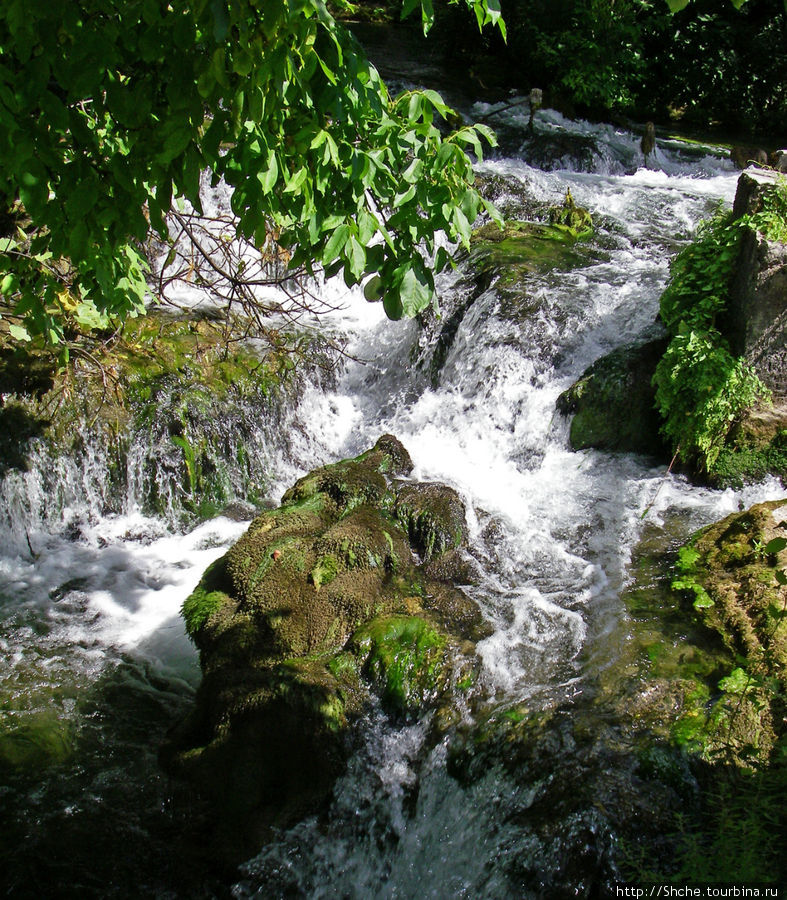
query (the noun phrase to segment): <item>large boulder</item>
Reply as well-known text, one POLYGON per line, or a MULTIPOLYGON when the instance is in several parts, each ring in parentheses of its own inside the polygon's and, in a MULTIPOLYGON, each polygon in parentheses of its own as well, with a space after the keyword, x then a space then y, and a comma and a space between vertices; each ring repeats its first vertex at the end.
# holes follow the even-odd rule
POLYGON ((616 350, 594 362, 574 385, 558 397, 557 408, 563 415, 572 416, 570 428, 570 442, 574 450, 595 448, 610 452, 631 452, 656 456, 664 454, 664 444, 659 434, 660 420, 655 407, 655 391, 651 382, 655 368, 666 347, 666 339, 657 339, 641 345, 630 345, 616 350))
POLYGON ((489 632, 476 605, 454 584, 468 577, 460 552, 466 540, 464 507, 458 495, 447 486, 404 481, 413 466, 405 448, 389 434, 361 456, 320 468, 304 477, 285 493, 280 507, 258 515, 240 541, 210 567, 183 607, 187 630, 199 649, 203 677, 193 714, 172 735, 161 756, 166 769, 195 783, 217 806, 221 853, 236 860, 252 853, 273 827, 286 826, 321 805, 346 762, 350 730, 371 702, 380 702, 391 715, 409 717, 428 707, 444 707, 437 719, 446 724, 456 718, 450 711, 454 691, 467 692, 474 683, 478 665, 473 643, 489 632))

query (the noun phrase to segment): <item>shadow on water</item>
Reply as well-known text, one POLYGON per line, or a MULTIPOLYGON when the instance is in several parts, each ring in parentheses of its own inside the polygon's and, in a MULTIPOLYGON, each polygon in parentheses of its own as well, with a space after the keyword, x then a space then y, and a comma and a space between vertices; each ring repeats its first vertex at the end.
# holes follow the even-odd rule
MULTIPOLYGON (((157 767, 157 751, 171 725, 184 716, 193 698, 183 683, 160 676, 144 661, 124 655, 117 658, 93 684, 79 689, 72 715, 70 741, 58 745, 60 753, 51 753, 45 733, 27 735, 38 747, 28 747, 27 756, 17 755, 14 765, 3 758, 1 797, 5 812, 0 839, 0 894, 15 897, 228 897, 225 887, 230 873, 211 870, 206 807, 187 788, 169 781, 157 767)), ((53 717, 54 728, 64 724, 53 717)))

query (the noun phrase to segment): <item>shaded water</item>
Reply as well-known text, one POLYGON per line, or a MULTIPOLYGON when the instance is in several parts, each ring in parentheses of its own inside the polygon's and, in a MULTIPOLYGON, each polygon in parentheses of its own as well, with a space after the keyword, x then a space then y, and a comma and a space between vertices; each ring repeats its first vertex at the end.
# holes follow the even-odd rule
MULTIPOLYGON (((450 768, 450 747, 429 744, 426 722, 402 725, 372 713, 328 811, 283 833, 240 873, 210 872, 200 804, 159 775, 155 753, 167 729, 187 710, 200 674, 177 613, 208 563, 240 535, 246 524, 221 517, 186 534, 141 514, 134 494, 110 511, 103 488, 106 461, 88 456, 80 467, 7 476, 3 488, 3 554, 0 560, 0 754, 5 822, 0 844, 0 877, 11 895, 182 896, 434 897, 527 895, 580 846, 599 854, 613 838, 598 807, 579 799, 550 837, 526 820, 547 779, 560 776, 560 754, 570 755, 570 739, 555 729, 555 772, 515 780, 499 766, 465 781, 450 768)), ((607 643, 625 618, 621 598, 646 507, 651 530, 678 517, 685 533, 759 498, 783 495, 779 484, 768 483, 741 493, 694 488, 645 458, 569 452, 566 422, 554 412, 556 399, 600 354, 651 331, 671 257, 700 219, 734 195, 737 176, 728 162, 676 146, 658 149, 652 170, 636 169, 638 137, 611 127, 573 123, 547 111, 540 124, 545 134, 578 135, 590 147, 580 171, 534 169, 519 157, 503 156, 480 167, 482 176, 495 179, 497 198, 508 214, 561 201, 567 187, 599 225, 571 268, 531 273, 513 292, 493 286, 479 293, 465 266, 439 282, 444 318, 422 330, 416 322, 391 323, 357 294, 330 285, 331 297, 346 304, 325 326, 349 335, 352 356, 335 385, 306 384, 280 428, 259 429, 270 499, 276 501, 287 486, 308 468, 361 452, 387 431, 398 435, 415 461, 415 477, 448 482, 467 504, 471 547, 484 575, 471 592, 495 630, 479 647, 489 692, 503 705, 527 701, 531 710, 582 709, 588 687, 614 651, 607 643), (439 365, 433 363, 436 342, 449 320, 454 322, 439 365)), ((523 149, 521 117, 513 109, 504 122, 508 151, 523 149)))

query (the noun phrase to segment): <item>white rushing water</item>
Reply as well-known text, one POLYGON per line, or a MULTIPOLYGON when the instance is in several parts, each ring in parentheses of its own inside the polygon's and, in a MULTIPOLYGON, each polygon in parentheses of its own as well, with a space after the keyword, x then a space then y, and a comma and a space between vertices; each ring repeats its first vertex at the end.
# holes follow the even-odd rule
MULTIPOLYGON (((431 352, 415 322, 390 323, 357 292, 329 285, 330 303, 345 307, 329 316, 327 327, 349 335, 351 357, 334 388, 306 387, 293 414, 286 440, 267 434, 272 501, 309 468, 361 452, 387 432, 397 435, 413 456, 415 478, 447 482, 466 500, 471 543, 484 577, 471 591, 495 631, 479 647, 489 687, 501 697, 538 698, 582 689, 580 654, 620 611, 631 556, 645 521, 654 527, 678 511, 688 531, 759 499, 784 495, 774 481, 739 492, 695 488, 644 458, 569 451, 566 422, 555 412, 555 400, 597 357, 647 332, 655 319, 671 256, 719 201, 732 202, 737 178, 729 163, 714 156, 691 157, 669 148, 659 150, 649 169, 636 169, 638 137, 614 128, 573 123, 547 112, 541 126, 590 136, 598 143, 597 172, 538 171, 516 157, 484 163, 481 174, 501 177, 507 187, 498 202, 514 205, 521 191, 537 203, 560 203, 567 188, 593 215, 598 230, 574 269, 530 275, 526 289, 532 314, 515 315, 492 285, 468 307, 437 377, 430 376, 431 352)), ((196 660, 178 617, 180 605, 209 563, 240 535, 246 524, 220 518, 184 534, 140 514, 130 500, 123 514, 104 515, 100 461, 93 470, 63 471, 60 498, 41 490, 40 472, 8 475, 3 488, 4 548, 0 557, 0 685, 13 699, 0 715, 8 746, 36 740, 37 722, 56 716, 62 724, 61 761, 75 760, 83 723, 78 693, 129 660, 187 703, 199 676, 196 660)), ((528 797, 508 795, 493 774, 465 791, 446 775, 443 747, 424 754, 424 725, 394 726, 381 716, 370 721, 366 742, 338 787, 327 830, 311 819, 276 841, 249 865, 235 895, 331 897, 503 896, 487 862, 506 845, 491 824, 492 811, 528 805, 528 797)), ((462 270, 439 281, 443 304, 449 311, 472 290, 462 270)))

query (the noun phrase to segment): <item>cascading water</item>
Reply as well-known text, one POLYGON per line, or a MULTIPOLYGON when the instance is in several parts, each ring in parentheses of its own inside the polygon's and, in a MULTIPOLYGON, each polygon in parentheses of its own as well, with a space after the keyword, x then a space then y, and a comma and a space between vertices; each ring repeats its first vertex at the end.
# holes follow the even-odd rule
MULTIPOLYGON (((446 744, 428 745, 428 722, 397 724, 374 712, 359 735, 357 750, 326 814, 281 834, 236 875, 206 874, 199 805, 161 779, 156 766, 157 744, 190 703, 200 672, 178 616, 179 607, 203 571, 246 526, 223 516, 184 534, 169 520, 142 515, 140 496, 131 492, 119 506, 108 502, 106 456, 85 452, 78 463, 33 456, 29 472, 6 474, 0 487, 4 554, 0 557, 1 757, 8 775, 0 796, 7 811, 0 865, 11 895, 45 895, 53 883, 81 896, 212 896, 230 890, 235 896, 502 897, 528 893, 516 872, 549 871, 571 833, 581 844, 583 829, 604 833, 603 816, 596 808, 576 808, 552 842, 521 823, 543 786, 513 781, 496 767, 467 783, 451 775, 446 744)), ((536 270, 520 281, 521 297, 492 285, 480 290, 465 265, 439 283, 444 317, 424 330, 416 322, 392 323, 354 292, 326 326, 349 335, 351 357, 335 384, 302 384, 287 415, 250 435, 265 467, 271 501, 308 468, 360 452, 386 432, 396 433, 413 456, 416 477, 452 484, 466 501, 471 546, 483 576, 470 591, 495 630, 479 647, 488 690, 501 703, 526 701, 535 712, 582 695, 594 675, 593 648, 624 614, 620 597, 646 509, 650 527, 680 515, 686 532, 754 500, 783 495, 774 481, 737 493, 696 488, 640 457, 569 452, 566 423, 555 411, 555 400, 596 357, 651 330, 672 255, 698 221, 734 195, 736 176, 729 163, 711 155, 690 155, 685 145, 660 146, 649 169, 636 169, 638 138, 607 126, 591 126, 543 112, 542 131, 582 139, 583 171, 533 169, 519 158, 502 157, 480 167, 508 216, 561 201, 567 189, 595 216, 596 235, 577 249, 573 266, 536 270)), ((525 122, 514 107, 502 121, 511 149, 525 122)))

